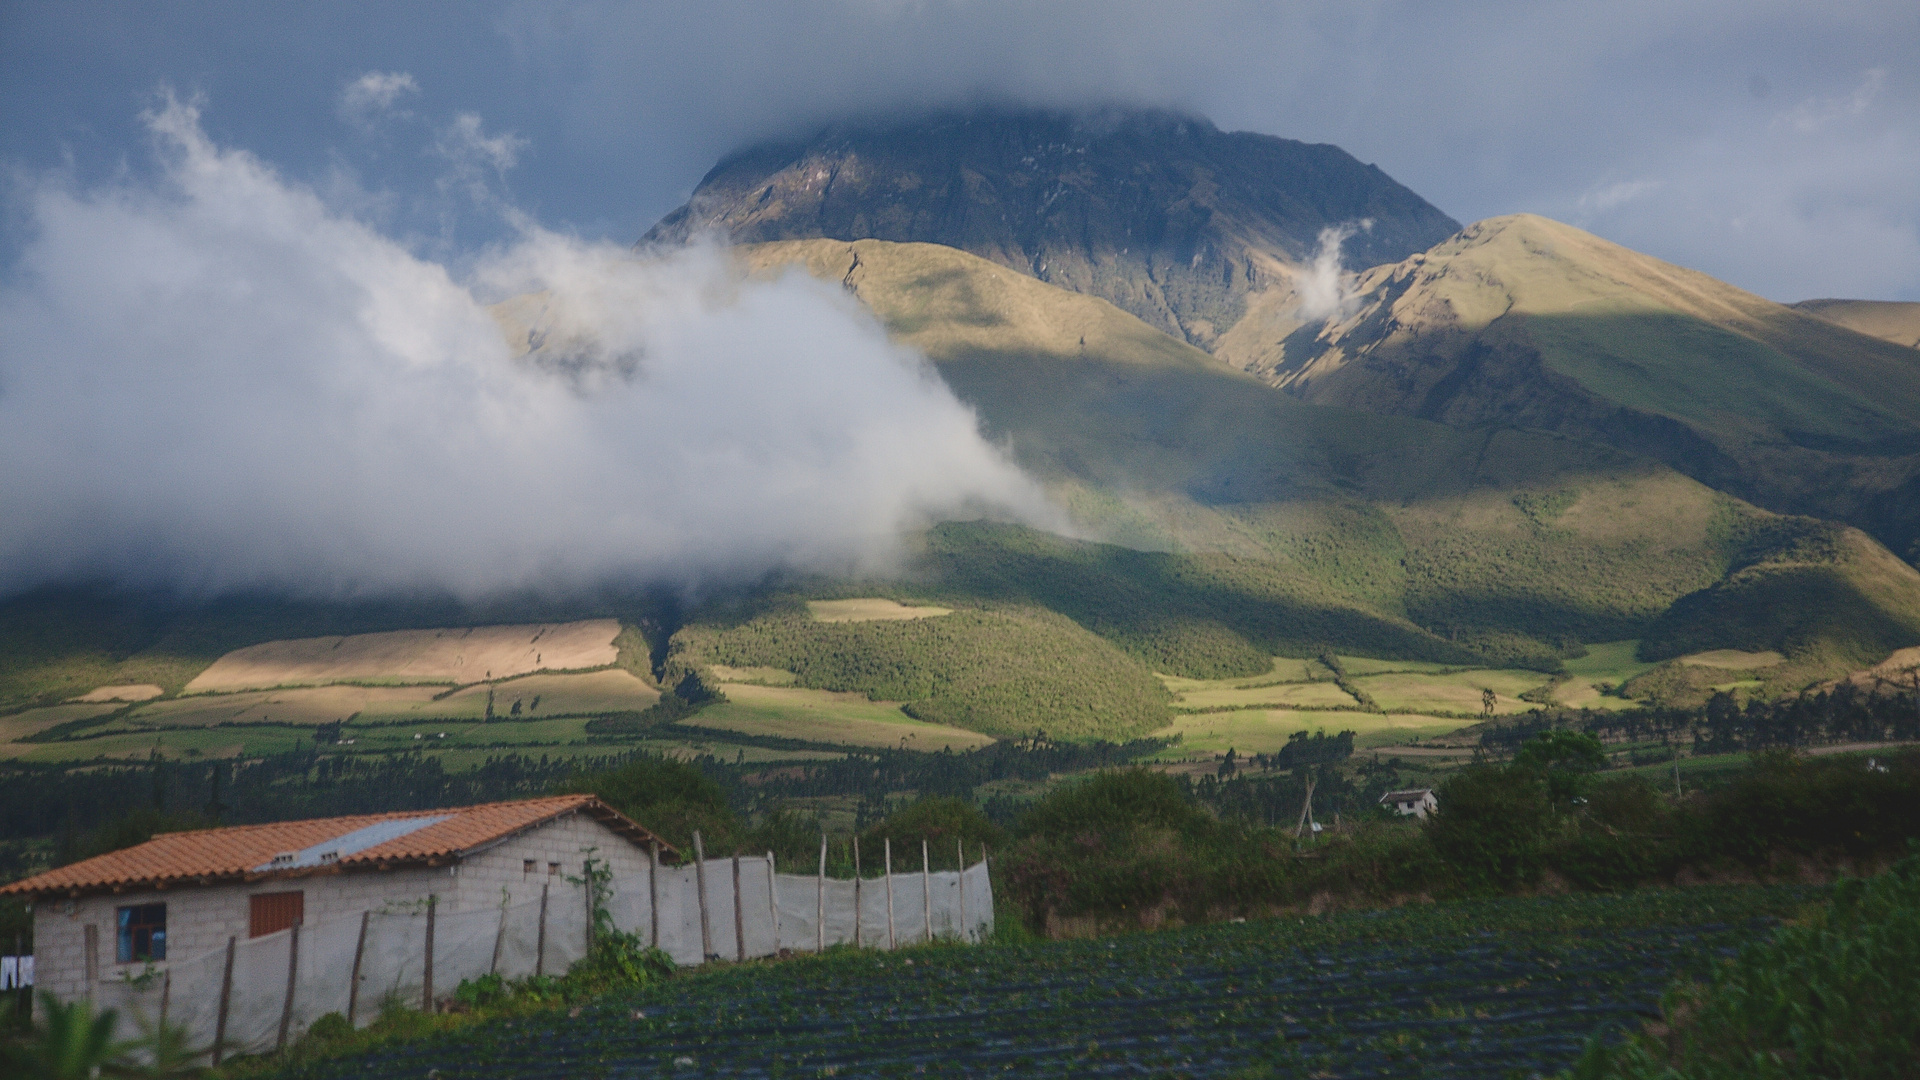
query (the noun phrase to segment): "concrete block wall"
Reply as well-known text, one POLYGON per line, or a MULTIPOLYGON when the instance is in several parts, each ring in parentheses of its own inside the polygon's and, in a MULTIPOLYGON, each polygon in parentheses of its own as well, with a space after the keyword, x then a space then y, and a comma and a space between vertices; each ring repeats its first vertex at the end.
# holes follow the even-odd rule
POLYGON ((166 904, 168 960, 187 959, 224 946, 229 936, 248 937, 251 895, 301 890, 305 922, 316 923, 425 903, 431 893, 445 912, 499 907, 504 889, 509 904, 538 899, 542 885, 551 886, 550 903, 586 904, 584 889, 566 880, 580 878, 588 849, 618 875, 645 873, 647 853, 588 815, 572 813, 521 833, 449 866, 274 876, 255 881, 87 896, 73 900, 43 899, 34 905, 36 986, 63 1001, 86 995, 86 925, 97 928, 97 979, 113 980, 143 971, 145 964, 117 962, 117 908, 158 903, 166 904))

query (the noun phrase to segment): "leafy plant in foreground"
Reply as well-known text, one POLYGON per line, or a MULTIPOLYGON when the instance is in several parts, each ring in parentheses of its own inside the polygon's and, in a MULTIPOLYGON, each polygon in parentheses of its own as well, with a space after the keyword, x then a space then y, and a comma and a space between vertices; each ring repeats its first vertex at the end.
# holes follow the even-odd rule
POLYGON ((1893 1080, 1920 1074, 1920 885, 1920 843, 1911 854, 1874 879, 1848 879, 1835 888, 1829 904, 1800 925, 1782 927, 1768 940, 1750 945, 1703 984, 1683 983, 1668 994, 1663 1009, 1665 1023, 1612 1048, 1596 1042, 1569 1075, 1574 1080, 1795 1080, 1843 1076, 1852 1080, 1893 1080))

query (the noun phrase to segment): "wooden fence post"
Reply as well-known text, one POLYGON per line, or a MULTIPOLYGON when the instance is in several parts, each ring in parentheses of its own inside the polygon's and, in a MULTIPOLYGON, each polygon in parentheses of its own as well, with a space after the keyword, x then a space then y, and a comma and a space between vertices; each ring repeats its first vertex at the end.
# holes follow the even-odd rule
POLYGON ((767 858, 769 893, 768 892, 770 918, 773 931, 774 943, 773 955, 778 956, 780 949, 780 923, 777 902, 777 889, 775 855, 770 849, 767 853, 767 858))
POLYGON ((962 941, 970 941, 970 928, 966 920, 965 897, 965 883, 964 840, 957 837, 956 844, 959 872, 959 935, 962 941))
POLYGON ((301 922, 297 919, 289 929, 289 957, 286 989, 276 1043, 276 1051, 284 1049, 287 1043, 292 1017, 297 974, 297 963, 301 922))
POLYGON ((99 979, 98 938, 98 928, 96 924, 90 923, 84 925, 84 969, 83 974, 86 985, 85 996, 90 999, 94 996, 96 983, 99 979))
POLYGON ((852 838, 855 874, 854 885, 854 944, 858 947, 863 946, 862 933, 863 898, 862 893, 863 881, 860 862, 860 845, 857 831, 852 838))
POLYGON ((506 932, 509 909, 507 896, 503 895, 501 905, 500 917, 489 965, 489 974, 496 974, 506 932))
POLYGON ((550 883, 543 883, 538 923, 536 951, 536 964, 535 977, 544 977, 544 959, 550 883))
POLYGON ((217 1014, 215 1038, 212 1050, 212 1063, 216 1068, 221 1062, 226 1046, 226 1032, 229 1013, 235 952, 237 941, 236 937, 230 936, 227 946, 221 992, 217 1014))
POLYGON ((659 843, 656 839, 651 842, 649 854, 648 875, 650 919, 650 946, 655 948, 659 947, 659 927, 657 873, 659 858, 659 843))
POLYGON ((924 923, 924 941, 929 943, 933 941, 929 849, 927 838, 923 837, 922 849, 923 861, 922 873, 923 879, 924 923))
POLYGON ((734 931, 736 936, 737 963, 746 960, 746 950, 744 935, 743 897, 741 887, 740 856, 736 853, 732 858, 732 899, 734 931))
POLYGON ((352 968, 346 1017, 350 1029, 354 1023, 361 977, 361 970, 371 912, 363 910, 352 968))
POLYGON ((429 1013, 433 1012, 434 1006, 433 990, 434 977, 435 927, 437 900, 435 893, 428 896, 425 937, 423 990, 422 991, 422 1010, 429 1013))
POLYGON ((821 838, 817 884, 816 945, 816 953, 824 952, 824 892, 828 846, 827 836, 823 831, 821 838))
POLYGON ((591 955, 595 939, 596 924, 596 913, 594 876, 589 868, 583 868, 583 886, 586 915, 585 944, 585 955, 591 955))
POLYGON ((697 829, 693 833, 696 857, 696 883, 700 917, 703 963, 715 959, 716 955, 713 951, 707 897, 704 850, 701 835, 697 829))
POLYGON ((162 991, 158 1023, 160 1029, 165 1029, 167 1021, 170 1002, 171 980, 171 970, 167 969, 163 974, 162 991))
POLYGON ((890 951, 896 948, 894 910, 894 893, 890 854, 890 837, 883 839, 885 885, 886 893, 887 927, 887 946, 890 951))

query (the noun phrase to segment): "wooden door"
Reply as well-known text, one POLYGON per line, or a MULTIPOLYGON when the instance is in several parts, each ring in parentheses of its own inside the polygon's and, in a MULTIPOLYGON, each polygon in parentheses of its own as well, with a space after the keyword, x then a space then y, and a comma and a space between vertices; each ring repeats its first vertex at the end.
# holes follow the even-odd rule
POLYGON ((300 891, 258 894, 250 896, 250 914, 249 937, 258 937, 291 927, 303 920, 304 894, 300 891))

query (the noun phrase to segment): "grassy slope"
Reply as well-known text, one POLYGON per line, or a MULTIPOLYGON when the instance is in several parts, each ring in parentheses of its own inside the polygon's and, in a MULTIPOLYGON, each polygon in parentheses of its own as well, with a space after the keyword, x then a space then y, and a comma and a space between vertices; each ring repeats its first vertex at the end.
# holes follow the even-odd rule
POLYGON ((1566 432, 1655 456, 1714 486, 1775 509, 1852 521, 1904 552, 1920 527, 1920 359, 1913 350, 1761 298, 1544 218, 1520 215, 1480 222, 1424 254, 1362 274, 1358 308, 1346 319, 1250 344, 1229 359, 1308 400, 1463 424, 1492 422, 1566 432))
POLYGON ((1768 516, 1666 469, 1573 439, 1508 430, 1464 430, 1403 418, 1308 406, 1254 386, 1252 380, 1094 298, 1063 291, 963 253, 934 245, 800 241, 749 247, 743 256, 761 274, 791 262, 838 282, 859 255, 851 285, 899 337, 929 353, 946 379, 1091 530, 1127 547, 1181 552, 1192 560, 1158 567, 1138 553, 1094 552, 1040 538, 981 537, 965 558, 949 557, 946 581, 1055 608, 1112 637, 1161 670, 1186 674, 1242 673, 1258 654, 1329 641, 1387 655, 1450 657, 1410 647, 1407 627, 1504 662, 1552 665, 1556 645, 1639 636, 1675 599, 1715 584, 1740 556, 1740 537, 1768 516), (1203 611, 1170 608, 1155 596, 1167 577, 1182 577, 1201 593, 1203 611), (1123 562, 1130 582, 1115 590, 1111 570, 1123 562), (1181 643, 1182 634, 1216 642, 1196 651, 1181 643))
POLYGON ((1912 348, 1920 349, 1920 302, 1900 302, 1833 299, 1804 300, 1791 306, 1795 309, 1861 333, 1912 348))

